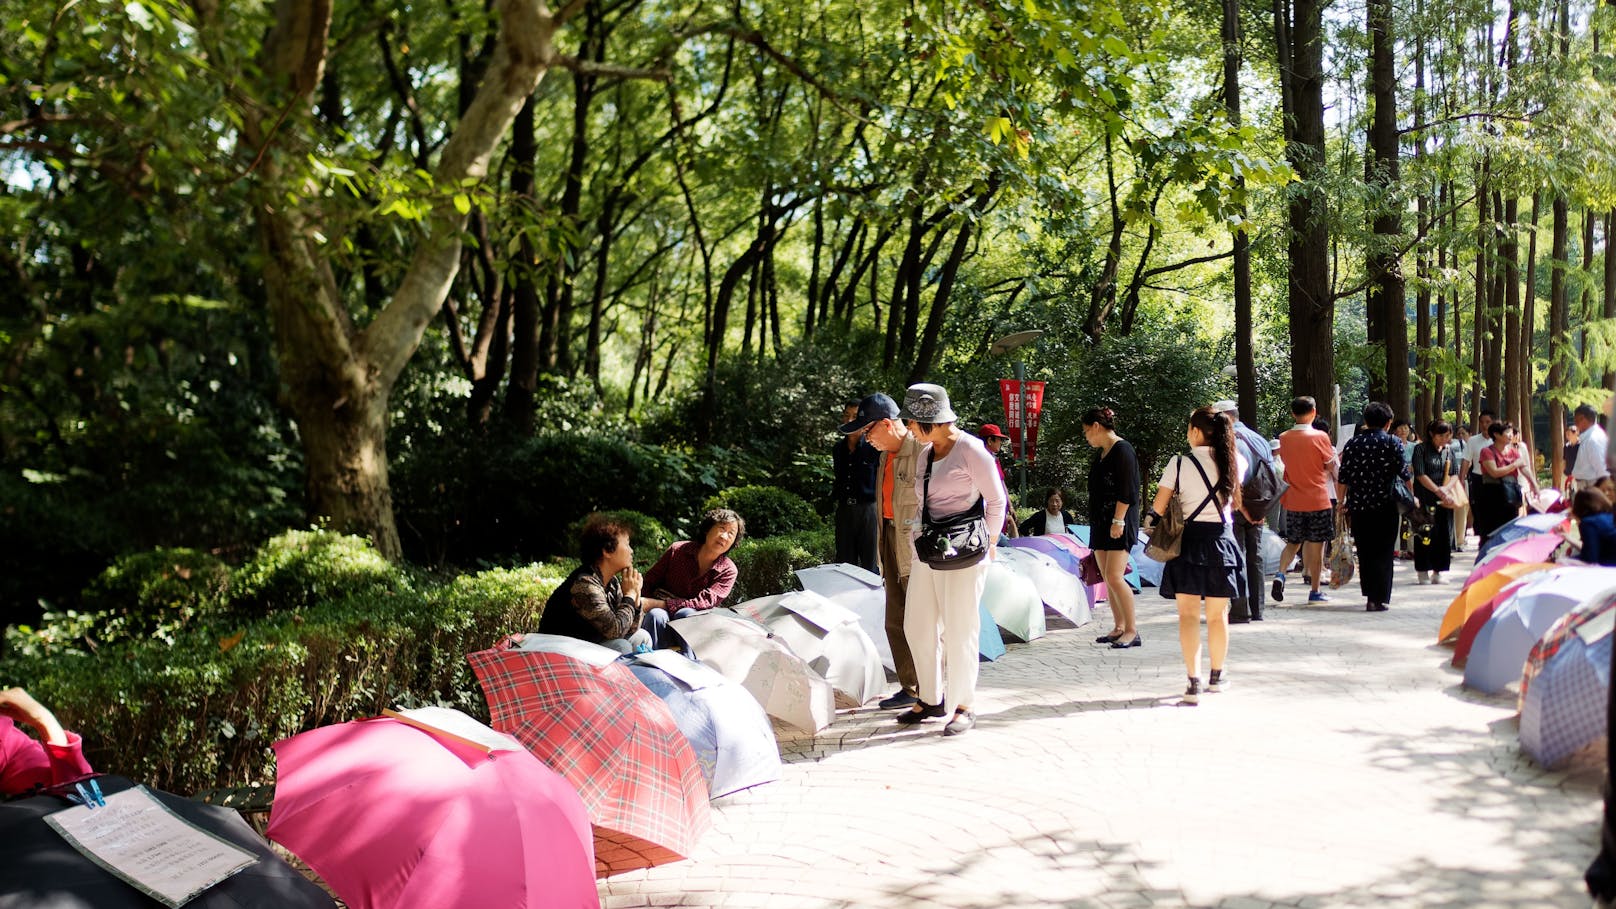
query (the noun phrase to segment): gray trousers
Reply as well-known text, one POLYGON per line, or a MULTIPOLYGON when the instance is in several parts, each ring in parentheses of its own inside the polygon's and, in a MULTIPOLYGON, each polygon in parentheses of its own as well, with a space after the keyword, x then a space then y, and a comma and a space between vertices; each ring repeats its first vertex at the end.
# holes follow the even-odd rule
POLYGON ((1237 597, 1231 600, 1230 622, 1261 621, 1264 591, 1263 580, 1263 563, 1261 549, 1261 526, 1248 523, 1243 516, 1235 514, 1233 525, 1233 532, 1244 553, 1249 598, 1237 597))

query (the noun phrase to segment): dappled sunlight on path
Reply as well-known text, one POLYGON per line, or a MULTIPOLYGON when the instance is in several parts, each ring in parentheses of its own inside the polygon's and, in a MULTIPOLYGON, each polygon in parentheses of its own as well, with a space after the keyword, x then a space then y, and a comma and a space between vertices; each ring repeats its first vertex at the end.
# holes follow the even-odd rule
POLYGON ((1063 628, 982 668, 978 727, 966 737, 944 740, 937 722, 907 730, 874 708, 845 712, 818 738, 780 731, 788 766, 783 781, 716 802, 715 827, 690 861, 608 880, 601 889, 608 906, 1172 907, 1585 906, 1580 875, 1596 848, 1600 773, 1592 751, 1568 771, 1545 771, 1519 753, 1512 696, 1478 696, 1461 689, 1447 648, 1432 646, 1440 618, 1457 585, 1416 586, 1410 563, 1400 562, 1392 611, 1370 615, 1349 589, 1325 607, 1270 606, 1265 622, 1233 627, 1228 692, 1203 696, 1200 707, 1178 706, 1183 677, 1172 606, 1148 588, 1139 600, 1144 647, 1119 652, 1090 643, 1105 619, 1080 629, 1063 628))

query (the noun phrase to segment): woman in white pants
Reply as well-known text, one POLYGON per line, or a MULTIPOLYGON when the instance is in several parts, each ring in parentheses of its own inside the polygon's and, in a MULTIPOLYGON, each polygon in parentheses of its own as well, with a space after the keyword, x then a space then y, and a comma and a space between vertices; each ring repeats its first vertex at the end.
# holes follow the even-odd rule
MULTIPOLYGON (((952 567, 914 559, 906 597, 904 628, 917 670, 919 703, 897 717, 900 724, 910 725, 954 712, 943 733, 956 736, 972 729, 976 720, 972 708, 978 671, 980 619, 979 603, 998 534, 986 534, 986 557, 966 567, 952 567), (944 662, 947 666, 947 688, 944 684, 944 662)), ((1009 501, 995 461, 979 439, 959 429, 945 389, 933 384, 910 385, 900 414, 923 446, 916 472, 916 495, 925 503, 920 518, 910 527, 911 542, 920 535, 927 513, 934 519, 969 511, 981 504, 986 528, 1002 528, 1009 501)))

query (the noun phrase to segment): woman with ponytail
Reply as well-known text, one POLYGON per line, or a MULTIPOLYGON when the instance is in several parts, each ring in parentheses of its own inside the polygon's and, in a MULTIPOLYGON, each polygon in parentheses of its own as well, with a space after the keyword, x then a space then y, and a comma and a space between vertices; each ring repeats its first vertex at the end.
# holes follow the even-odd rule
POLYGON ((1239 507, 1240 491, 1247 466, 1236 450, 1233 424, 1228 415, 1203 406, 1192 413, 1187 432, 1190 454, 1177 456, 1166 466, 1148 519, 1153 522, 1162 515, 1175 495, 1186 518, 1179 556, 1167 562, 1159 588, 1163 596, 1176 600, 1179 618, 1179 637, 1188 679, 1183 704, 1197 704, 1202 689, 1199 671, 1201 648, 1200 621, 1204 604, 1211 671, 1206 691, 1216 693, 1227 683, 1222 674, 1228 649, 1228 614, 1231 598, 1248 596, 1243 554, 1232 531, 1232 514, 1239 507))

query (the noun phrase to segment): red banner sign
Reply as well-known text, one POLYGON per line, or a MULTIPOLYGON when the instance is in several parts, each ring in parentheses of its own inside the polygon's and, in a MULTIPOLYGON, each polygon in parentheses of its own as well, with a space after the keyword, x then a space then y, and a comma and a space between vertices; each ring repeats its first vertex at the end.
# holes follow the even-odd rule
POLYGON ((1035 463, 1037 434, 1043 402, 1046 382, 1042 381, 1027 381, 1023 383, 1014 379, 1000 379, 999 383, 1004 410, 1006 414, 1006 432, 1010 437, 1013 456, 1019 459, 1023 456, 1020 448, 1022 403, 1021 385, 1025 384, 1026 394, 1025 398, 1027 458, 1028 463, 1035 463))

